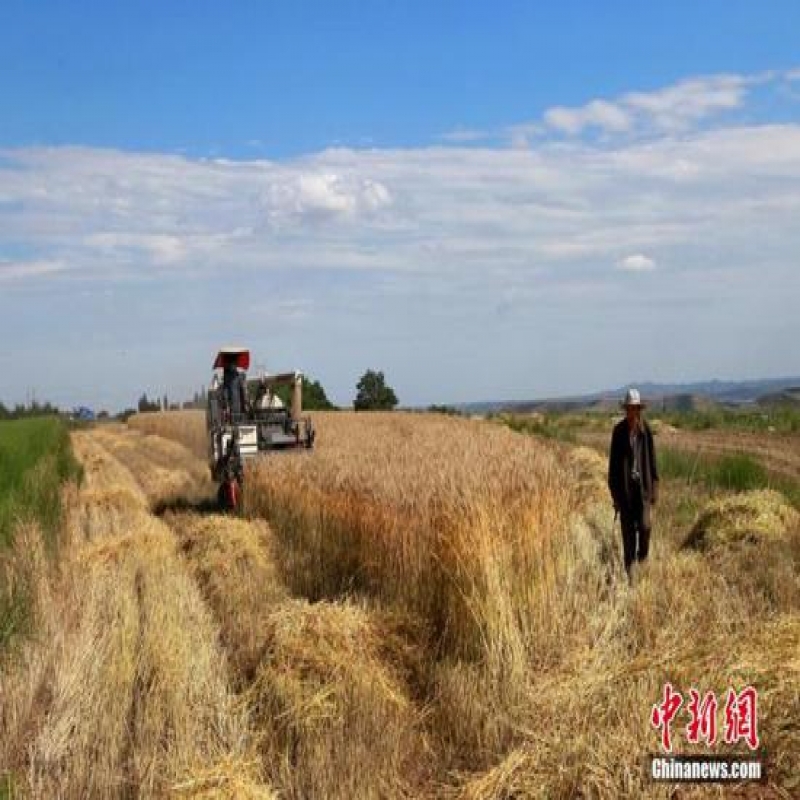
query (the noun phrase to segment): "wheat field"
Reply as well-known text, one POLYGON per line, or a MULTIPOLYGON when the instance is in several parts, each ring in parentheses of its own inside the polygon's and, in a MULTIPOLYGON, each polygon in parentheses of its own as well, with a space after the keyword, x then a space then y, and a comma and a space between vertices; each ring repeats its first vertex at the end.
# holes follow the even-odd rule
POLYGON ((2 668, 0 765, 13 775, 16 793, 32 797, 543 798, 598 797, 794 797, 800 786, 800 523, 777 494, 739 495, 734 502, 667 483, 656 516, 652 556, 629 587, 620 564, 620 544, 604 489, 604 458, 593 450, 542 441, 489 423, 429 415, 328 413, 315 415, 319 443, 313 452, 270 455, 247 470, 244 518, 222 516, 210 510, 202 413, 173 412, 133 417, 128 426, 99 426, 73 435, 74 450, 86 468, 86 481, 70 498, 62 568, 39 570, 38 606, 43 632, 2 668), (659 748, 649 713, 667 680, 686 691, 693 685, 718 692, 750 682, 759 689, 760 727, 769 781, 731 789, 651 783, 642 759, 659 748))

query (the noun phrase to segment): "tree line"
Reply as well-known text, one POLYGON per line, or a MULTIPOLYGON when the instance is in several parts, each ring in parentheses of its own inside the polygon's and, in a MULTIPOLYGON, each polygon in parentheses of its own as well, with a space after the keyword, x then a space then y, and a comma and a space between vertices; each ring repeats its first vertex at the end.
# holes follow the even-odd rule
MULTIPOLYGON (((391 410, 398 405, 398 398, 393 388, 388 384, 382 371, 368 369, 358 381, 353 406, 355 410, 391 410)), ((193 400, 180 404, 171 403, 166 394, 161 398, 150 398, 146 392, 139 397, 136 408, 140 414, 180 408, 206 408, 206 389, 194 394, 193 400)), ((330 401, 324 388, 320 381, 303 375, 302 385, 303 408, 308 411, 323 410, 337 410, 336 406, 330 401)), ((287 385, 276 386, 276 394, 287 407, 291 402, 291 387, 287 385)), ((133 408, 128 411, 133 414, 133 408)))
POLYGON ((59 415, 59 409, 55 406, 48 402, 43 404, 33 401, 29 405, 17 404, 12 408, 8 408, 0 401, 0 420, 18 419, 34 417, 59 415))
MULTIPOLYGON (((383 372, 369 369, 362 375, 357 384, 353 406, 357 411, 370 410, 391 410, 397 406, 398 400, 396 393, 387 382, 383 372)), ((135 407, 128 408, 117 417, 124 419, 137 412, 143 413, 182 408, 206 408, 206 391, 203 387, 199 392, 195 392, 192 400, 181 403, 170 402, 167 395, 152 398, 145 392, 139 397, 135 407)), ((17 404, 12 407, 7 407, 0 401, 0 420, 8 420, 35 417, 60 415, 60 409, 49 402, 41 403, 34 400, 29 405, 17 404)), ((303 376, 303 408, 310 411, 319 410, 333 410, 337 408, 329 399, 320 381, 303 376)), ((289 405, 291 388, 287 386, 279 386, 276 392, 285 405, 289 405)), ((101 419, 109 416, 107 412, 103 411, 96 416, 101 419)))

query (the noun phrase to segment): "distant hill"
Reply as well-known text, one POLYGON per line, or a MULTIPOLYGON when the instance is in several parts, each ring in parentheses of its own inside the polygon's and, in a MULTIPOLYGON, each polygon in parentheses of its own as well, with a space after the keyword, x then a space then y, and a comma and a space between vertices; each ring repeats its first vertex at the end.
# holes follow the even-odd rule
POLYGON ((624 395, 627 386, 636 386, 651 408, 672 411, 701 410, 715 404, 734 406, 750 404, 768 405, 781 404, 800 404, 800 377, 738 381, 713 380, 681 384, 667 384, 633 381, 624 387, 584 395, 555 398, 533 399, 529 401, 497 401, 457 404, 458 409, 467 414, 485 414, 503 412, 527 413, 535 411, 560 411, 583 410, 612 411, 618 409, 620 400, 624 395))
POLYGON ((762 407, 787 406, 800 407, 800 385, 796 385, 779 391, 774 391, 759 397, 756 402, 762 407))

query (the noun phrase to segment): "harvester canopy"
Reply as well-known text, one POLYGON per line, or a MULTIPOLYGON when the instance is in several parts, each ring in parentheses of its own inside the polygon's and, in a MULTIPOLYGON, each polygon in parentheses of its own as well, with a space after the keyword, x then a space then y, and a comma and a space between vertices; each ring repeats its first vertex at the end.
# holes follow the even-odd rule
POLYGON ((249 369, 250 363, 250 354, 249 349, 235 346, 228 346, 220 349, 213 364, 213 368, 218 369, 222 369, 232 361, 236 367, 245 371, 249 369))

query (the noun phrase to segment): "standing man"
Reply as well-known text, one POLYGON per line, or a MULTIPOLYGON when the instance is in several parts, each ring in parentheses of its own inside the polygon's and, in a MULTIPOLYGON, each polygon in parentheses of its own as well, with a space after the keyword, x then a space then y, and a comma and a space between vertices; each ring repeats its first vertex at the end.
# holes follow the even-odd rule
POLYGON ((651 527, 651 506, 657 502, 659 480, 652 431, 642 416, 643 404, 637 389, 628 389, 622 404, 627 416, 614 426, 611 441, 608 470, 608 484, 615 509, 620 514, 622 531, 625 569, 630 580, 633 560, 644 561, 648 556, 651 527))
POLYGON ((232 420, 235 420, 241 415, 246 412, 246 393, 244 376, 239 372, 235 356, 229 356, 224 364, 223 381, 223 387, 226 404, 232 420))

